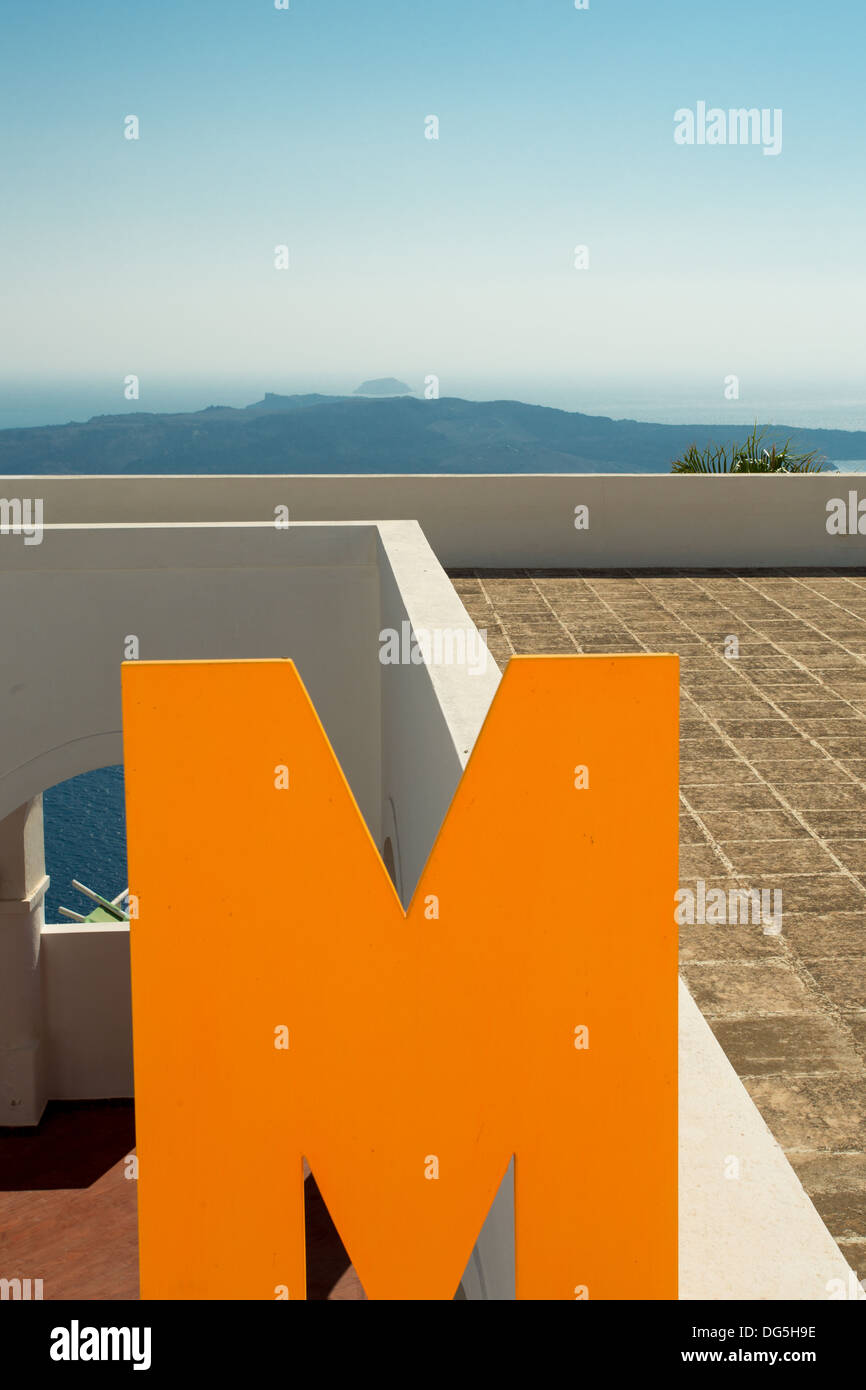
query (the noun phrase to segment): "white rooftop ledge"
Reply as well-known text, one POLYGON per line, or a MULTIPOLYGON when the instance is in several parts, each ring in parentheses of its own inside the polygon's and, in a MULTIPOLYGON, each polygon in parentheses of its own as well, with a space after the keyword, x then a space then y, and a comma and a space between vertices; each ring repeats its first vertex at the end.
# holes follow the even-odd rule
POLYGON ((856 566, 866 561, 866 536, 827 534, 827 502, 866 489, 856 475, 826 474, 803 475, 687 476, 664 474, 319 475, 208 475, 9 477, 0 480, 5 496, 42 497, 46 524, 116 522, 230 522, 273 521, 275 506, 288 506, 292 522, 417 519, 442 565, 458 567, 618 568, 856 566), (575 530, 576 506, 589 507, 589 529, 575 530))

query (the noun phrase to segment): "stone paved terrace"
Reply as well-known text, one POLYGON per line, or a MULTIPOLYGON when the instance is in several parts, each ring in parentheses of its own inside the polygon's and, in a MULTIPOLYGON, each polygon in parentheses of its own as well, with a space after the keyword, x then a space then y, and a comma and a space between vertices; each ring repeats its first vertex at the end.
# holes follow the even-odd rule
POLYGON ((677 652, 681 659, 681 887, 782 889, 782 935, 766 934, 761 925, 680 927, 682 972, 694 997, 852 1267, 866 1277, 866 571, 492 571, 452 570, 451 579, 501 667, 512 653, 677 652), (739 658, 725 657, 725 640, 738 638, 739 658))

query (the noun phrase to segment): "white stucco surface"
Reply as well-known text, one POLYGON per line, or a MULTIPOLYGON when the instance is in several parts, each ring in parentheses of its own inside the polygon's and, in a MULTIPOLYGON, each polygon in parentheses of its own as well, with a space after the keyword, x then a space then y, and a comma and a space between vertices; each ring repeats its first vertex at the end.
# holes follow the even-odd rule
POLYGON ((854 475, 679 476, 668 474, 541 474, 435 475, 407 473, 402 475, 146 476, 6 478, 3 485, 7 496, 42 497, 49 522, 186 521, 270 521, 277 506, 288 506, 293 520, 417 519, 442 565, 473 567, 703 567, 852 566, 864 563, 866 535, 833 536, 827 532, 827 501, 856 492, 866 501, 866 481, 854 475), (575 507, 588 507, 589 528, 575 530, 575 507))

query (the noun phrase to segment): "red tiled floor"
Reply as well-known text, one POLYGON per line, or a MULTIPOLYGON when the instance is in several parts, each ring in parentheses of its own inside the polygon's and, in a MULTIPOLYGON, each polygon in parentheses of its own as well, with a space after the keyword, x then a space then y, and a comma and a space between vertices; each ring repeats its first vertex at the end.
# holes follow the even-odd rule
MULTIPOLYGON (((138 1298, 137 1183, 125 1175, 130 1165, 124 1161, 134 1149, 134 1107, 131 1101, 50 1105, 38 1129, 0 1132, 0 1278, 42 1279, 44 1300, 129 1300, 138 1298)), ((313 1300, 351 1301, 365 1296, 311 1173, 305 1180, 308 1299, 313 1300)))

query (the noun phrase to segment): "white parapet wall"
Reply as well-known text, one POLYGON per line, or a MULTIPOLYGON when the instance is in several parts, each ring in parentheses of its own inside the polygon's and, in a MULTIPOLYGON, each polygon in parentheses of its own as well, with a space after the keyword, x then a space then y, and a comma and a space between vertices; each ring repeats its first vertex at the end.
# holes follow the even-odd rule
POLYGON ((46 1092, 48 1099, 113 1099, 134 1095, 133 1076, 130 983, 130 938, 128 925, 94 923, 78 926, 68 923, 59 925, 47 924, 41 930, 40 961, 42 992, 42 1034, 46 1092))
POLYGON ((272 524, 47 526, 40 545, 27 546, 18 535, 0 538, 4 654, 14 653, 11 676, 0 686, 0 818, 53 784, 87 770, 121 762, 120 665, 130 654, 143 659, 213 659, 294 656, 374 837, 378 836, 380 807, 379 674, 375 637, 379 620, 378 552, 376 526, 354 524, 277 528, 272 524), (350 681, 353 699, 344 698, 350 681))
POLYGON ((851 505, 866 504, 866 478, 843 474, 714 476, 631 474, 551 474, 423 475, 408 473, 401 475, 352 475, 7 477, 1 482, 7 497, 42 498, 46 523, 105 522, 272 521, 276 508, 287 507, 294 522, 416 518, 442 565, 455 567, 612 568, 747 568, 857 566, 866 561, 866 514, 862 517, 864 534, 850 528, 851 505), (831 533, 827 524, 840 501, 846 518, 846 534, 831 533))

